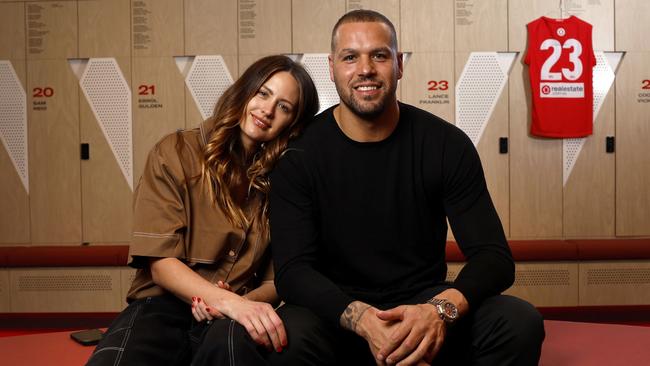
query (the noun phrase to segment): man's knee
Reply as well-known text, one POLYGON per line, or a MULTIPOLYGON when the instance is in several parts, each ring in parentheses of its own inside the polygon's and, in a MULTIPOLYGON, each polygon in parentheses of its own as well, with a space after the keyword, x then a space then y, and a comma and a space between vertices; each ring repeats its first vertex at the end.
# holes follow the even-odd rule
POLYGON ((542 343, 545 336, 543 318, 536 308, 529 303, 516 297, 502 295, 487 299, 483 305, 485 311, 489 313, 493 326, 494 332, 493 336, 499 337, 503 345, 514 352, 526 352, 535 354, 540 352, 542 343))
POLYGON ((533 305, 525 301, 515 297, 505 295, 501 296, 504 300, 504 310, 505 314, 509 315, 508 318, 512 331, 517 338, 521 340, 523 346, 526 342, 532 346, 540 346, 545 336, 543 317, 533 305))
POLYGON ((328 359, 334 355, 333 329, 320 318, 308 309, 298 306, 285 304, 278 309, 278 314, 282 320, 287 334, 288 343, 281 353, 272 353, 269 358, 269 362, 273 365, 300 364, 304 365, 335 364, 334 359, 328 359))

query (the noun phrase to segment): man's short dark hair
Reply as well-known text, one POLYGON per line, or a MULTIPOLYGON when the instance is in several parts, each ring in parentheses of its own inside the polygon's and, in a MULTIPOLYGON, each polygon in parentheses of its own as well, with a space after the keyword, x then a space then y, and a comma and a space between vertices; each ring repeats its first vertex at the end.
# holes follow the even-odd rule
POLYGON ((331 41, 331 52, 333 53, 336 47, 335 38, 339 27, 343 24, 361 22, 378 22, 387 25, 390 30, 391 36, 390 47, 397 51, 397 37, 395 28, 392 22, 387 17, 380 13, 372 10, 362 9, 353 10, 343 15, 337 22, 332 30, 331 41))

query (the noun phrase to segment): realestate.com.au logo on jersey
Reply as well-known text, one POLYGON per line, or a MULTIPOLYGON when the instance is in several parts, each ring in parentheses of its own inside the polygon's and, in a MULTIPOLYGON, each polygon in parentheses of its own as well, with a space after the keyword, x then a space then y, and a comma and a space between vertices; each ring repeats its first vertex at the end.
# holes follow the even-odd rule
POLYGON ((571 83, 555 82, 553 83, 545 82, 540 84, 540 98, 584 98, 584 83, 571 83))

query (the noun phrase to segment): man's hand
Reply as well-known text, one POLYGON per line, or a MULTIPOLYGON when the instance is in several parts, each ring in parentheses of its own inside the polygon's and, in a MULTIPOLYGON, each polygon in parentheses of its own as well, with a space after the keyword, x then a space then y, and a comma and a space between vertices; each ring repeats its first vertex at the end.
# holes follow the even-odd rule
POLYGON ((379 311, 376 315, 379 320, 395 324, 387 342, 383 343, 375 357, 380 361, 384 361, 390 365, 417 365, 430 363, 441 348, 446 334, 446 324, 441 320, 435 307, 429 304, 420 304, 418 305, 404 305, 385 311, 379 311))
POLYGON ((354 332, 365 339, 368 343, 371 351, 378 365, 385 365, 385 363, 377 358, 377 354, 381 347, 387 344, 389 336, 394 330, 395 324, 391 322, 381 320, 376 316, 378 309, 359 301, 353 301, 346 309, 341 316, 340 322, 343 327, 354 332))

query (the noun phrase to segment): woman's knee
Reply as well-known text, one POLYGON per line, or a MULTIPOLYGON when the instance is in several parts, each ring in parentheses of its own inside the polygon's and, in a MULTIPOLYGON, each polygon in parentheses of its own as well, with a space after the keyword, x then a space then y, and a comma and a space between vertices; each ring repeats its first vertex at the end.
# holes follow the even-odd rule
POLYGON ((197 325, 191 332, 190 339, 193 344, 192 349, 194 353, 192 365, 225 364, 229 364, 233 360, 238 360, 243 363, 257 362, 262 356, 263 348, 255 343, 242 325, 231 319, 221 319, 197 325))

